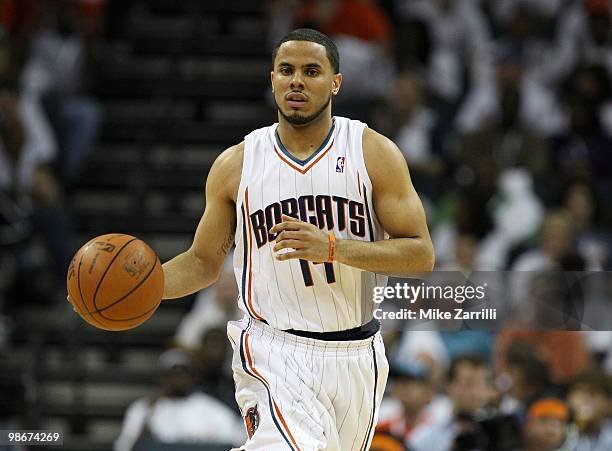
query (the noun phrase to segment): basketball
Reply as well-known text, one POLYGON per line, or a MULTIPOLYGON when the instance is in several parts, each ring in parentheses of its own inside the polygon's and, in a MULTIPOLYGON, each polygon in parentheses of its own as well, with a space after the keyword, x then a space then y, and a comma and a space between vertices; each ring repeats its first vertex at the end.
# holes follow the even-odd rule
POLYGON ((115 331, 131 329, 143 323, 154 313, 161 301, 164 288, 164 278, 162 266, 155 252, 144 242, 133 236, 115 233, 100 236, 92 239, 80 248, 71 261, 67 275, 67 290, 74 309, 85 321, 99 329, 115 331))

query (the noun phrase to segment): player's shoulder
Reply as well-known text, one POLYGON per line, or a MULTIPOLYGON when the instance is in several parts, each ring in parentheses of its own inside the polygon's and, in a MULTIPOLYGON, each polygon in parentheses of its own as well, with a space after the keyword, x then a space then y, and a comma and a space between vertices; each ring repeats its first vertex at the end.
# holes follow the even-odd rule
POLYGON ((240 171, 242 166, 242 162, 244 157, 244 141, 243 141, 226 149, 219 155, 215 161, 214 165, 218 167, 216 168, 223 171, 233 171, 238 169, 240 171))
POLYGON ((274 123, 272 124, 255 129, 245 136, 243 147, 246 152, 249 152, 257 148, 262 145, 268 145, 269 141, 273 135, 278 126, 278 123, 274 123))
POLYGON ((244 141, 226 149, 217 157, 210 170, 207 181, 207 185, 217 192, 225 192, 234 200, 239 187, 242 169, 244 154, 244 141))
POLYGON ((362 142, 364 161, 371 177, 373 173, 380 172, 384 172, 391 168, 406 165, 405 159, 398 147, 393 141, 384 135, 366 126, 363 132, 362 142))
POLYGON ((391 139, 367 126, 363 130, 363 152, 383 154, 393 154, 400 153, 398 147, 391 139))

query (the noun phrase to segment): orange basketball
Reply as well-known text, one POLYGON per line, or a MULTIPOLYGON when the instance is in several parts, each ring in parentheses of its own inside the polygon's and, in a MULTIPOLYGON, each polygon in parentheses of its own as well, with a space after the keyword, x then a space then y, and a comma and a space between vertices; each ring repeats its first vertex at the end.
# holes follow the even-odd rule
POLYGON ((164 288, 163 268, 156 254, 146 243, 132 236, 117 233, 104 235, 94 238, 81 247, 71 261, 67 276, 67 287, 69 296, 75 310, 86 322, 100 329, 116 331, 133 328, 143 323, 154 313, 161 301, 164 288))

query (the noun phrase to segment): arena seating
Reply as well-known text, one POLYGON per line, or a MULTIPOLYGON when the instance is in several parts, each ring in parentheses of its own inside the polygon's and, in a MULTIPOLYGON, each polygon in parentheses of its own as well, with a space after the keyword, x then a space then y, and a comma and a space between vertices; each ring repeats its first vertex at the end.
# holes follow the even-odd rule
MULTIPOLYGON (((102 133, 82 180, 69 194, 81 242, 102 233, 117 232, 133 234, 148 242, 164 260, 187 248, 204 205, 204 181, 212 162, 223 149, 241 140, 246 132, 274 120, 274 113, 264 100, 268 87, 269 51, 266 43, 264 1, 234 1, 214 2, 159 0, 136 1, 123 25, 123 32, 115 41, 102 70, 96 74, 95 91, 103 106, 104 122, 102 133)), ((99 331, 86 324, 73 313, 67 304, 29 307, 26 302, 17 319, 15 341, 2 373, 4 378, 14 377, 24 386, 28 422, 42 429, 65 431, 63 450, 110 450, 127 405, 138 397, 150 394, 156 380, 155 363, 160 351, 170 343, 180 318, 191 304, 191 299, 173 303, 165 303, 151 320, 135 330, 121 333, 99 331)))

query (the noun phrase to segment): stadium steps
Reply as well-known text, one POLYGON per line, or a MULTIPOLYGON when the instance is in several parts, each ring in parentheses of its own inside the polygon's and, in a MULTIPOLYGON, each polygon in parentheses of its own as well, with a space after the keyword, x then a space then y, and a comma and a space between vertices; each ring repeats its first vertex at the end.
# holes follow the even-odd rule
MULTIPOLYGON (((169 81, 173 84, 179 84, 183 82, 196 81, 200 83, 227 82, 229 87, 231 83, 257 83, 267 85, 269 81, 270 60, 259 57, 197 55, 193 54, 193 50, 189 49, 189 55, 177 56, 169 55, 165 53, 155 54, 139 55, 129 51, 118 52, 108 56, 108 62, 97 75, 104 81, 116 82, 121 80, 139 82, 169 81)), ((243 43, 235 44, 244 48, 243 43)), ((169 86, 157 86, 155 87, 169 88, 169 86)), ((217 91, 218 95, 224 94, 217 91)))
POLYGON ((75 342, 80 346, 90 344, 123 343, 127 345, 134 344, 161 343, 157 338, 161 337, 168 338, 172 336, 187 306, 183 304, 168 302, 164 302, 150 319, 139 327, 119 333, 100 330, 88 325, 76 317, 68 303, 55 306, 29 306, 17 313, 16 320, 20 327, 17 337, 27 341, 29 335, 36 335, 42 338, 44 343, 56 343, 64 336, 75 342))
POLYGON ((255 128, 262 126, 262 120, 251 122, 229 123, 222 121, 193 122, 181 124, 166 122, 157 124, 153 127, 144 125, 124 124, 115 124, 111 126, 111 120, 104 126, 103 139, 108 142, 117 142, 121 143, 134 142, 134 138, 140 135, 147 135, 151 133, 150 129, 154 127, 156 140, 171 141, 188 144, 217 142, 221 150, 241 141, 243 137, 255 128))
MULTIPOLYGON (((212 163, 222 150, 240 141, 245 134, 274 120, 274 111, 266 104, 266 94, 269 90, 269 50, 266 44, 265 2, 233 0, 212 3, 198 0, 142 0, 125 23, 121 41, 106 54, 107 61, 96 73, 94 90, 102 105, 104 120, 100 141, 94 150, 82 181, 67 194, 76 219, 78 236, 83 242, 92 236, 113 231, 133 234, 146 241, 166 260, 189 246, 204 205, 204 181, 212 163)), ((20 309, 14 347, 2 367, 5 377, 23 378, 27 386, 29 414, 42 426, 60 428, 65 434, 64 450, 109 450, 119 431, 121 419, 129 402, 153 388, 156 358, 164 347, 170 344, 180 318, 189 307, 191 299, 163 304, 153 317, 136 329, 120 333, 99 331, 80 320, 66 303, 55 307, 27 307, 20 309)))
POLYGON ((119 333, 96 330, 75 316, 68 305, 45 307, 25 307, 17 318, 18 327, 14 345, 9 356, 3 362, 3 375, 24 379, 29 389, 27 412, 30 418, 42 425, 63 424, 62 431, 68 431, 76 424, 85 424, 90 439, 95 436, 90 430, 100 427, 101 439, 107 442, 101 449, 106 449, 119 430, 121 419, 129 402, 153 392, 157 376, 156 363, 161 351, 171 343, 179 321, 188 307, 187 303, 163 303, 151 319, 137 328, 119 333))

